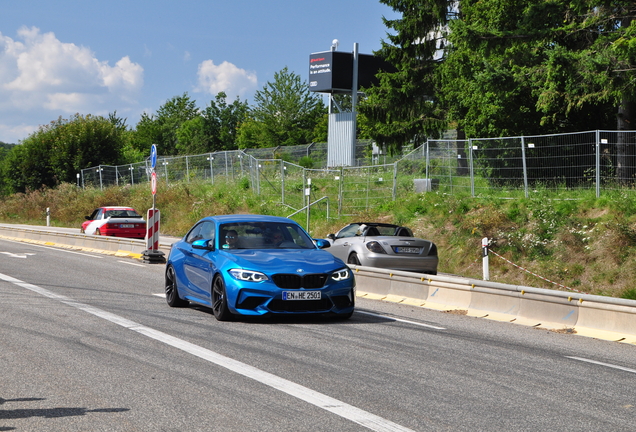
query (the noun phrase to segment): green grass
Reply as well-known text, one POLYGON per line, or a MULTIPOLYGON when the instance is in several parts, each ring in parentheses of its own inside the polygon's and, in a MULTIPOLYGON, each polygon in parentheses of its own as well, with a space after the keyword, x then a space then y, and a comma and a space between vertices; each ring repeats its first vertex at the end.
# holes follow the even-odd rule
MULTIPOLYGON (((532 191, 527 199, 521 191, 511 200, 511 190, 500 192, 491 190, 488 196, 471 197, 469 189, 443 187, 436 191, 419 194, 411 192, 412 181, 406 181, 399 187, 397 200, 383 199, 371 206, 362 205, 355 211, 348 210, 349 215, 338 216, 338 202, 330 200, 330 216, 328 220, 326 201, 311 208, 310 230, 313 237, 324 237, 351 221, 370 220, 401 224, 411 227, 416 236, 434 240, 438 246, 441 272, 481 279, 481 238, 489 237, 494 252, 519 266, 556 283, 550 283, 516 267, 493 254, 490 259, 490 281, 564 290, 563 286, 586 293, 636 299, 636 194, 630 191, 606 191, 598 200, 591 190, 555 192, 548 189, 532 191)), ((246 213, 288 216, 300 205, 296 189, 302 189, 302 182, 289 181, 285 206, 281 202, 281 193, 266 193, 266 186, 261 183, 261 195, 255 195, 247 179, 240 179, 235 183, 194 181, 161 186, 156 196, 157 207, 162 212, 161 231, 165 235, 181 236, 201 217, 218 214, 246 213)), ((152 206, 152 196, 148 184, 100 189, 79 189, 70 183, 55 189, 47 189, 4 197, 0 203, 0 222, 46 225, 46 208, 50 208, 52 226, 79 227, 84 218, 96 207, 108 205, 130 205, 143 214, 152 206)), ((333 181, 317 178, 312 183, 312 200, 332 193, 333 181)), ((307 214, 303 211, 292 218, 306 226, 307 214)))

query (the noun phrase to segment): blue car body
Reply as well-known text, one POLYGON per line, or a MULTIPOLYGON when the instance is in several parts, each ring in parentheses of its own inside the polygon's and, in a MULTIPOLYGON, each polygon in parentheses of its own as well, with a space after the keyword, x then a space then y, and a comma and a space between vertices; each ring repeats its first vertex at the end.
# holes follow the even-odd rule
POLYGON ((190 301, 210 307, 218 320, 227 320, 236 315, 293 314, 319 314, 329 313, 348 318, 353 313, 355 302, 355 279, 351 271, 344 262, 321 248, 330 246, 326 240, 314 240, 295 222, 287 218, 258 215, 225 215, 207 217, 198 221, 182 239, 173 244, 166 265, 166 298, 170 306, 186 306, 190 301))

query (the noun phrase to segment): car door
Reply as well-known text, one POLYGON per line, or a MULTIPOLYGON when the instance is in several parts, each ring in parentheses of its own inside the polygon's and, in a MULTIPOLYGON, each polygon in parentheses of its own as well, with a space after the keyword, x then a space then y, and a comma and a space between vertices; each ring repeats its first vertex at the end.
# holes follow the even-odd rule
POLYGON ((356 242, 360 241, 360 237, 355 236, 359 233, 360 228, 360 224, 350 224, 339 231, 336 236, 331 247, 327 250, 333 254, 336 257, 346 262, 356 242))
POLYGON ((101 208, 95 211, 91 217, 93 218, 87 226, 85 230, 85 234, 95 234, 96 229, 102 226, 104 222, 104 218, 105 210, 101 208))
POLYGON ((212 284, 212 278, 215 273, 216 269, 213 259, 216 251, 205 249, 196 249, 192 247, 192 243, 197 240, 209 240, 209 245, 214 246, 215 242, 215 226, 213 222, 207 221, 203 221, 193 228, 186 238, 187 246, 183 249, 184 257, 183 269, 187 280, 187 287, 188 295, 195 297, 200 301, 210 303, 210 292, 212 284))

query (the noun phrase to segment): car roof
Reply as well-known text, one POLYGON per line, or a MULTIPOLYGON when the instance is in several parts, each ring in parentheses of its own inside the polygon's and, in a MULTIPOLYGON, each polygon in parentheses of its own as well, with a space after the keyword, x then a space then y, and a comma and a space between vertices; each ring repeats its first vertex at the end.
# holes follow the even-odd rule
POLYGON ((216 222, 222 224, 222 223, 243 222, 270 222, 289 223, 291 222, 296 224, 296 222, 290 219, 284 217, 263 215, 245 214, 234 214, 232 215, 220 215, 210 216, 200 219, 203 220, 207 220, 216 222))
POLYGON ((131 207, 121 206, 105 206, 103 207, 98 207, 105 210, 135 210, 131 207))

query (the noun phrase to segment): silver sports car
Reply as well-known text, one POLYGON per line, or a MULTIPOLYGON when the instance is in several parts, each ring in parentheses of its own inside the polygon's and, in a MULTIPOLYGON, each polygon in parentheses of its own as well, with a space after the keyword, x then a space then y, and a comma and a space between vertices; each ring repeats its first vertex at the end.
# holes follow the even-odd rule
POLYGON ((360 222, 347 225, 335 234, 329 234, 327 238, 332 246, 327 250, 335 256, 350 264, 430 274, 437 275, 438 257, 436 245, 431 241, 413 237, 412 231, 406 227, 390 224, 366 222, 360 222))

